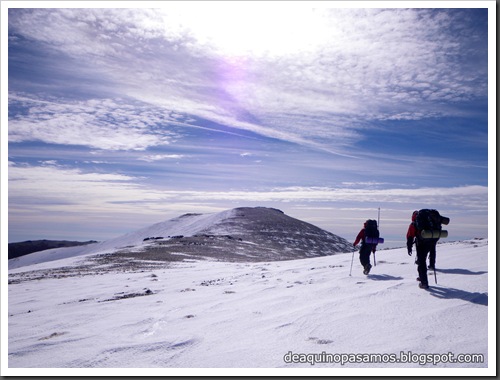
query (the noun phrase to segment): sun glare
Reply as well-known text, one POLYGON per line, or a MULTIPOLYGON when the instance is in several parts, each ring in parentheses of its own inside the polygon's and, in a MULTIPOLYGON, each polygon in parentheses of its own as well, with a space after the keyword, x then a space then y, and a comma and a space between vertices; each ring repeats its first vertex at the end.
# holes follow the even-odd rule
POLYGON ((293 54, 314 49, 325 41, 324 25, 321 17, 314 9, 301 6, 280 5, 275 3, 268 5, 263 2, 245 2, 227 3, 222 4, 205 5, 201 3, 195 8, 183 8, 179 10, 177 22, 185 28, 198 43, 214 49, 220 54, 227 56, 279 56, 293 54))

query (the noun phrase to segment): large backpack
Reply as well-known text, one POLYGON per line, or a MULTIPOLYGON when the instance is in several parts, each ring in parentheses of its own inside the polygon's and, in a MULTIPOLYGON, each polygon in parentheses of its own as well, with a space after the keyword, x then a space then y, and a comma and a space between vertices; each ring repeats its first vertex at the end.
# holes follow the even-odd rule
POLYGON ((373 244, 377 244, 379 241, 379 231, 377 225, 377 221, 375 220, 371 220, 371 219, 366 221, 365 228, 365 242, 368 243, 373 244))
POLYGON ((434 209, 423 209, 418 211, 418 213, 415 219, 415 226, 418 232, 417 237, 424 240, 432 239, 437 241, 440 237, 447 237, 448 233, 444 230, 442 230, 442 224, 448 224, 450 218, 442 217, 438 211, 434 209))

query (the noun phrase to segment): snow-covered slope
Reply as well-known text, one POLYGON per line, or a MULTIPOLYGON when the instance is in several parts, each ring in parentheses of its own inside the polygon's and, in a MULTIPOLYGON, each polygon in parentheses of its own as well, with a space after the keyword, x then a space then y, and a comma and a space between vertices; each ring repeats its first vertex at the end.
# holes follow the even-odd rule
POLYGON ((98 273, 82 271, 81 257, 9 270, 8 369, 37 367, 37 374, 50 373, 39 368, 79 368, 69 374, 89 374, 84 368, 141 368, 112 372, 121 375, 172 374, 210 374, 210 368, 249 368, 240 374, 253 374, 251 368, 277 368, 280 374, 295 375, 306 369, 308 374, 355 374, 357 370, 373 368, 368 374, 377 374, 376 369, 411 368, 410 375, 437 373, 431 369, 444 369, 446 375, 470 374, 466 368, 474 368, 474 374, 494 374, 495 363, 494 344, 488 337, 488 309, 492 307, 488 294, 488 244, 487 239, 438 244, 437 285, 430 276, 430 291, 417 288, 415 264, 404 248, 377 252, 377 263, 369 276, 362 275, 357 252, 297 260, 253 263, 235 263, 211 261, 183 261, 130 271, 109 267, 98 273), (361 361, 341 363, 307 363, 319 359, 361 361), (480 363, 458 363, 451 360, 484 358, 480 363), (370 358, 396 362, 366 362, 369 358, 360 354, 377 355, 370 358), (169 372, 177 368, 209 368, 196 372, 189 370, 169 372), (167 368, 160 371, 149 372, 147 368, 167 368), (348 274, 354 257, 352 276, 348 274), (493 371, 481 372, 489 366, 493 371))
POLYGON ((78 256, 120 252, 123 256, 133 254, 141 259, 170 261, 175 260, 181 255, 198 258, 206 257, 229 261, 254 261, 277 260, 319 256, 352 251, 352 245, 346 240, 310 224, 291 217, 276 209, 260 207, 251 208, 242 207, 211 214, 186 214, 127 234, 104 242, 84 246, 54 249, 37 252, 17 258, 9 260, 9 269, 19 268, 24 266, 78 256), (180 242, 179 237, 185 238, 180 242), (142 255, 136 255, 139 251, 142 255))
POLYGON ((145 238, 158 236, 193 235, 209 226, 218 222, 231 215, 232 210, 228 210, 217 214, 188 214, 149 226, 113 239, 98 243, 75 247, 51 249, 37 252, 24 256, 15 259, 9 260, 9 269, 19 268, 19 267, 77 256, 112 252, 118 249, 133 246, 137 246, 142 244, 145 238))

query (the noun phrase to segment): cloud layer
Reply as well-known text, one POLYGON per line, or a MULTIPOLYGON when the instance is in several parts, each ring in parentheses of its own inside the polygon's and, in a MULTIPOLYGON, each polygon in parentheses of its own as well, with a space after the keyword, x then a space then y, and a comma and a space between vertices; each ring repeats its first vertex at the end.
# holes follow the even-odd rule
POLYGON ((375 216, 375 210, 379 207, 398 221, 384 220, 387 236, 395 232, 386 226, 391 225, 396 229, 405 228, 410 211, 424 206, 440 208, 441 212, 455 220, 462 220, 462 225, 453 225, 455 236, 466 236, 474 230, 478 233, 486 227, 486 217, 488 210, 488 188, 484 186, 468 186, 440 188, 381 188, 376 184, 356 184, 338 188, 322 187, 280 187, 263 191, 239 190, 155 190, 143 183, 143 179, 117 174, 88 173, 62 167, 48 161, 42 167, 11 164, 9 171, 10 213, 16 216, 10 228, 17 232, 25 225, 40 224, 42 220, 67 221, 71 226, 77 217, 86 220, 116 220, 117 215, 132 215, 134 222, 118 223, 108 226, 106 230, 140 227, 139 221, 145 224, 174 217, 187 212, 213 212, 243 205, 261 205, 285 207, 292 216, 307 215, 311 222, 315 221, 325 228, 346 234, 359 227, 360 220, 375 216), (476 218, 474 224, 467 224, 467 215, 476 218))
POLYGON ((249 204, 284 208, 330 229, 356 228, 367 212, 381 206, 390 211, 395 231, 406 224, 408 210, 433 205, 455 216, 467 214, 470 221, 462 220, 461 233, 465 238, 473 223, 485 234, 488 202, 488 8, 364 8, 358 3, 343 7, 334 2, 202 2, 163 2, 150 9, 138 3, 124 3, 114 8, 101 8, 89 2, 74 8, 8 8, 8 35, 2 35, 9 48, 8 131, 2 130, 9 143, 9 239, 18 240, 29 233, 45 235, 52 225, 53 235, 68 229, 86 231, 84 239, 97 238, 89 234, 92 225, 77 215, 95 218, 101 213, 100 233, 117 218, 125 225, 153 222, 185 212, 209 212, 249 204), (330 211, 343 221, 337 224, 331 220, 330 211), (43 234, 39 223, 46 220, 43 234))
MULTIPOLYGON (((481 10, 401 9, 314 9, 293 7, 290 16, 285 7, 271 8, 270 15, 259 17, 260 8, 249 13, 242 9, 230 17, 221 15, 221 8, 167 7, 160 9, 59 9, 11 10, 9 24, 11 35, 30 39, 79 62, 84 70, 92 69, 114 84, 110 90, 144 102, 257 132, 272 137, 315 143, 325 142, 337 146, 359 139, 358 129, 363 129, 371 120, 412 120, 448 116, 467 115, 462 103, 483 100, 487 97, 487 52, 484 48, 484 30, 473 24, 483 20, 471 20, 475 13, 482 16, 481 10), (305 42, 298 41, 296 48, 278 54, 258 51, 259 42, 265 39, 254 26, 262 21, 264 30, 272 25, 277 32, 267 37, 276 48, 284 41, 296 41, 284 32, 294 30, 305 42), (256 38, 255 47, 239 54, 224 50, 226 34, 237 40, 256 38)), ((11 45, 21 44, 12 37, 11 45)))

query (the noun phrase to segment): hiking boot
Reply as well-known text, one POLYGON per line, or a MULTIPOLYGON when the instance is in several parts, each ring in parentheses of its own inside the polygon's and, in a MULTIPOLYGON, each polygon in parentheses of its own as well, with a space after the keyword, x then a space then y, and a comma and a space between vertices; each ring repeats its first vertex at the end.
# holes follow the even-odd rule
POLYGON ((419 284, 419 288, 424 289, 429 289, 429 285, 428 284, 420 283, 419 284))
POLYGON ((368 275, 371 269, 372 265, 371 264, 366 264, 364 267, 364 271, 362 272, 366 275, 368 275))

